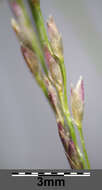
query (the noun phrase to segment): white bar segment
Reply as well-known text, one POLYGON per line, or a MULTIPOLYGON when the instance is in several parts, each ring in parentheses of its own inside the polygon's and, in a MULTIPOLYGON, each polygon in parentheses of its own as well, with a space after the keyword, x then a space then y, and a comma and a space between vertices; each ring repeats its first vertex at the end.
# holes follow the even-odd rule
POLYGON ((73 174, 75 175, 66 174, 63 176, 67 177, 65 176, 73 177, 71 176, 76 177, 87 177, 91 175, 77 175, 73 174))
POLYGON ((51 172, 45 172, 44 175, 51 175, 51 172))
POLYGON ((84 172, 84 175, 90 175, 90 172, 84 172))
POLYGON ((18 176, 19 175, 25 175, 25 172, 19 172, 18 176))
POLYGON ((77 173, 75 172, 71 172, 71 175, 77 175, 77 173))
POLYGON ((38 174, 36 175, 16 175, 14 174, 11 176, 16 177, 27 177, 38 176, 38 174))
POLYGON ((32 175, 38 175, 38 173, 36 172, 32 172, 31 176, 32 175))
POLYGON ((64 175, 64 173, 62 172, 58 172, 57 175, 64 175))

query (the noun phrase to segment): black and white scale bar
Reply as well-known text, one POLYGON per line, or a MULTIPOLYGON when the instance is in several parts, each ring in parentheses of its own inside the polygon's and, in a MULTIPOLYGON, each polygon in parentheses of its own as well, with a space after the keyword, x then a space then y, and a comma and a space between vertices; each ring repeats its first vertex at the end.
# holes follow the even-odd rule
POLYGON ((69 176, 80 176, 85 177, 90 176, 90 172, 12 172, 12 176, 15 177, 29 177, 36 176, 34 177, 38 176, 36 177, 41 176, 58 176, 56 177, 61 176, 66 176, 64 177, 69 176))

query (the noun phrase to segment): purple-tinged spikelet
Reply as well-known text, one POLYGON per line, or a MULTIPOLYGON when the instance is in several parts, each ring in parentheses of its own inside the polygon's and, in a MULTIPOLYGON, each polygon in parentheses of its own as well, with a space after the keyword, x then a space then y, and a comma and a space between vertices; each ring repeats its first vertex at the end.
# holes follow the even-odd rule
POLYGON ((16 17, 18 17, 22 16, 22 12, 21 8, 17 2, 16 1, 12 1, 14 2, 11 2, 11 7, 13 11, 14 12, 16 17))
POLYGON ((39 66, 37 58, 34 52, 25 46, 21 46, 21 51, 26 63, 27 63, 28 66, 30 70, 34 75, 35 76, 39 74, 39 66))
POLYGON ((68 131, 65 130, 61 122, 60 121, 56 124, 58 125, 58 130, 60 138, 64 147, 65 153, 66 156, 69 162, 72 169, 83 169, 83 165, 81 161, 80 162, 80 158, 75 145, 70 136, 68 131))
POLYGON ((84 106, 84 93, 83 80, 81 76, 75 88, 72 86, 71 89, 71 105, 73 117, 76 124, 79 125, 81 122, 83 118, 84 106))
POLYGON ((50 41, 53 51, 54 55, 61 59, 63 56, 63 48, 61 34, 59 33, 53 18, 54 17, 50 16, 47 22, 48 31, 50 39, 50 41))
POLYGON ((62 75, 59 64, 57 62, 51 54, 48 48, 46 47, 45 46, 44 50, 46 62, 47 63, 50 74, 49 76, 55 86, 57 86, 59 90, 62 90, 63 86, 63 82, 62 75))

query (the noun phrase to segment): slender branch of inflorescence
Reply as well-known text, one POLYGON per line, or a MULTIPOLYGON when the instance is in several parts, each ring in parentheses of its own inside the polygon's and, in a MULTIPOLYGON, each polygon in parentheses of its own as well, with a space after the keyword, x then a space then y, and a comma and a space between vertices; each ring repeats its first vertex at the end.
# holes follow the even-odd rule
MULTIPOLYGON (((31 9, 34 19, 37 29, 38 33, 42 48, 43 49, 47 46, 51 54, 55 54, 54 53, 49 42, 45 28, 43 18, 40 7, 40 3, 41 2, 37 1, 28 0, 28 1, 30 5, 31 9)), ((64 89, 63 88, 64 92, 65 93, 60 92, 57 88, 58 92, 62 106, 62 108, 67 120, 69 128, 70 128, 71 134, 74 141, 76 144, 76 135, 74 129, 73 123, 72 123, 68 107, 67 98, 66 82, 67 82, 66 72, 64 62, 63 56, 58 56, 59 62, 61 69, 63 77, 64 89)))
POLYGON ((83 151, 83 155, 84 154, 87 167, 87 169, 90 169, 90 163, 88 157, 87 151, 85 146, 85 142, 83 134, 82 125, 82 124, 81 122, 78 126, 79 136, 80 134, 80 139, 83 151))
MULTIPOLYGON (((83 140, 83 135, 82 130, 79 130, 84 156, 83 156, 78 145, 73 120, 70 113, 68 104, 67 95, 67 80, 63 54, 62 37, 58 31, 54 21, 52 17, 50 17, 47 23, 49 38, 48 38, 44 23, 43 16, 40 7, 40 0, 27 0, 30 7, 34 20, 37 32, 37 35, 34 31, 30 20, 25 7, 23 0, 11 0, 11 6, 16 17, 16 22, 13 18, 12 22, 12 26, 20 42, 21 51, 28 66, 30 70, 34 76, 36 81, 41 88, 48 100, 53 110, 56 117, 58 128, 59 135, 65 150, 65 153, 70 165, 74 169, 86 169, 84 157, 86 160, 88 170, 90 168, 87 153, 85 148, 85 144, 83 140)), ((78 111, 79 107, 76 112, 75 106, 76 103, 72 95, 72 112, 74 113, 75 119, 80 115, 78 111)))

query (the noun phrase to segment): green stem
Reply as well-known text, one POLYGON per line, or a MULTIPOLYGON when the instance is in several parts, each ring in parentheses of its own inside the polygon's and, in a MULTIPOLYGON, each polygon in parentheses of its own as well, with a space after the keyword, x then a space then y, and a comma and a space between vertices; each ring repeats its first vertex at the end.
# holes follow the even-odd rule
POLYGON ((69 110, 67 109, 66 111, 65 104, 63 97, 63 93, 61 92, 59 92, 59 96, 62 107, 63 112, 66 118, 68 126, 70 130, 71 135, 74 142, 76 145, 77 141, 75 131, 73 124, 71 120, 69 110))
POLYGON ((90 163, 88 157, 88 156, 85 145, 83 133, 82 128, 82 126, 79 126, 78 129, 79 133, 82 146, 83 151, 87 165, 87 169, 90 169, 90 163))
POLYGON ((85 162, 84 157, 79 148, 80 147, 76 145, 77 150, 79 154, 81 162, 83 163, 83 169, 87 169, 86 166, 85 162))
POLYGON ((35 78, 38 84, 42 90, 48 100, 49 100, 48 95, 48 91, 47 90, 44 82, 38 74, 35 78))
POLYGON ((63 95, 60 91, 59 96, 63 111, 64 114, 69 128, 72 139, 76 146, 77 150, 79 154, 80 160, 82 161, 84 169, 86 169, 85 162, 83 155, 81 152, 79 147, 77 141, 75 130, 72 120, 71 116, 70 115, 70 111, 69 113, 68 107, 65 107, 65 103, 63 99, 63 95))
MULTIPOLYGON (((43 49, 46 45, 49 49, 51 53, 52 52, 51 48, 47 35, 46 30, 44 24, 44 22, 42 14, 40 7, 40 3, 38 2, 39 3, 35 3, 30 0, 27 1, 29 2, 32 13, 36 26, 40 40, 40 41, 42 48, 43 49)), ((67 87, 66 89, 67 84, 66 84, 67 82, 66 71, 64 63, 64 59, 63 58, 59 58, 59 62, 63 78, 64 88, 64 106, 66 110, 68 109, 67 94, 67 87)))
MULTIPOLYGON (((32 2, 31 0, 28 0, 32 13, 36 26, 40 40, 40 41, 42 48, 43 49, 46 44, 47 46, 52 53, 51 47, 47 36, 46 30, 44 24, 44 22, 42 14, 40 7, 40 4, 38 0, 38 2, 34 1, 36 2, 32 2)), ((66 88, 67 84, 66 70, 65 68, 64 61, 63 57, 61 58, 59 58, 59 62, 63 78, 64 88, 64 107, 67 111, 68 109, 67 94, 67 86, 66 88)))
POLYGON ((32 0, 28 0, 32 13, 36 26, 38 33, 40 41, 42 48, 43 49, 46 45, 48 47, 50 51, 52 51, 51 48, 48 38, 44 24, 44 22, 42 14, 40 7, 40 3, 38 1, 37 3, 35 2, 30 1, 32 0))
POLYGON ((60 60, 59 58, 59 62, 62 74, 63 78, 64 90, 64 106, 66 110, 68 110, 68 106, 67 93, 67 80, 66 71, 65 67, 64 60, 62 57, 60 60))
POLYGON ((39 43, 35 33, 33 30, 33 28, 28 15, 24 4, 22 0, 16 0, 19 5, 22 9, 24 15, 26 27, 28 27, 28 30, 29 28, 32 32, 33 36, 32 43, 32 47, 35 52, 37 55, 41 63, 45 73, 46 73, 47 76, 48 74, 48 73, 45 63, 44 57, 42 52, 39 46, 39 43))
MULTIPOLYGON (((84 166, 84 160, 82 154, 80 154, 80 150, 78 146, 76 136, 75 131, 71 117, 69 112, 67 98, 67 90, 66 85, 67 87, 66 81, 67 81, 65 65, 64 64, 64 60, 63 58, 59 58, 59 62, 63 78, 64 88, 64 96, 62 92, 58 92, 60 100, 62 106, 63 112, 65 116, 70 130, 71 136, 76 146, 79 153, 80 159, 83 163, 84 166)), ((28 2, 30 6, 32 13, 36 26, 40 42, 42 49, 43 50, 45 46, 47 46, 52 54, 53 54, 49 41, 47 35, 42 14, 40 7, 40 4, 38 0, 33 0, 35 1, 29 0, 28 1, 28 2)))

